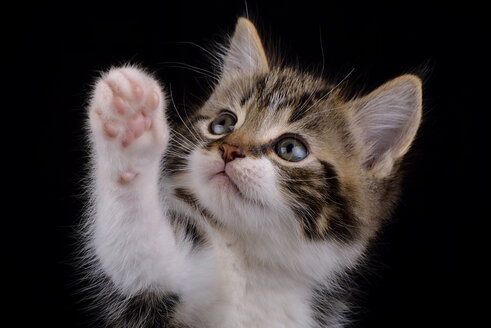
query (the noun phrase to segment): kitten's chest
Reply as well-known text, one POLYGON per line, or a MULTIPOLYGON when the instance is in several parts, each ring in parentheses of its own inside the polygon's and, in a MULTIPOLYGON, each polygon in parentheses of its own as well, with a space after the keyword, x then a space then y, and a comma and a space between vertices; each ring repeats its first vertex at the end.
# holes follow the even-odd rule
POLYGON ((312 313, 310 304, 311 290, 295 282, 280 271, 274 272, 252 268, 247 264, 234 244, 228 240, 216 238, 217 253, 224 282, 223 286, 226 299, 222 304, 224 316, 224 320, 219 323, 219 327, 235 327, 239 328, 246 327, 280 327, 285 328, 292 327, 313 327, 312 313))

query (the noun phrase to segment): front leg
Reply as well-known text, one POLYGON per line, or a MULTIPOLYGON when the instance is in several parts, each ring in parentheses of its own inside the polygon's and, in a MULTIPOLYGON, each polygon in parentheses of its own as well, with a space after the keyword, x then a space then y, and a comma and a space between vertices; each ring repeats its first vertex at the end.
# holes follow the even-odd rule
POLYGON ((96 84, 89 108, 89 121, 92 144, 93 184, 92 189, 93 209, 90 246, 100 271, 110 280, 120 294, 129 297, 152 291, 159 293, 173 293, 179 283, 180 273, 183 269, 185 254, 180 254, 171 226, 165 216, 166 209, 159 192, 160 161, 166 148, 169 136, 165 113, 165 96, 157 81, 143 71, 133 67, 124 67, 111 70, 102 76, 96 84))
MULTIPOLYGON (((161 193, 167 187, 160 185, 161 160, 168 143, 169 135, 165 114, 165 96, 157 81, 148 74, 134 67, 124 67, 111 70, 100 78, 95 86, 89 109, 89 127, 92 144, 92 206, 88 245, 95 264, 94 271, 111 284, 110 294, 118 297, 105 300, 114 304, 104 304, 109 311, 110 321, 116 327, 137 327, 154 321, 165 322, 170 320, 188 323, 198 321, 201 328, 218 294, 220 277, 216 272, 213 257, 207 248, 196 250, 190 240, 176 234, 167 215, 166 205, 161 193), (174 318, 169 318, 170 304, 179 301, 174 318)), ((108 293, 107 287, 103 287, 103 293, 108 293)))

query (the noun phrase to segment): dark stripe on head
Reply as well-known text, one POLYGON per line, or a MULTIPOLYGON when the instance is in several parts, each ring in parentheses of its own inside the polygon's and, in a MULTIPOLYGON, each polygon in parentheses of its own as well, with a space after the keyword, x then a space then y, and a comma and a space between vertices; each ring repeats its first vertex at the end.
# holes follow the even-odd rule
POLYGON ((295 106, 288 121, 290 123, 298 121, 302 119, 310 112, 309 108, 314 105, 322 99, 329 93, 331 89, 326 89, 322 89, 311 92, 307 92, 303 93, 295 98, 296 99, 292 99, 287 103, 291 106, 295 106))
POLYGON ((256 84, 256 92, 255 107, 258 108, 266 108, 269 102, 269 98, 267 94, 266 95, 267 89, 266 91, 267 85, 267 78, 266 76, 262 76, 257 79, 255 86, 256 84))
POLYGON ((256 82, 256 91, 258 95, 259 95, 263 94, 266 88, 267 82, 267 77, 268 76, 264 75, 260 77, 259 77, 256 82))
POLYGON ((281 75, 277 76, 272 87, 272 91, 274 92, 277 91, 281 91, 285 89, 286 84, 287 80, 287 76, 285 75, 281 75))
POLYGON ((253 91, 252 89, 248 89, 244 94, 241 99, 240 101, 240 105, 243 106, 244 106, 247 101, 252 97, 253 91))

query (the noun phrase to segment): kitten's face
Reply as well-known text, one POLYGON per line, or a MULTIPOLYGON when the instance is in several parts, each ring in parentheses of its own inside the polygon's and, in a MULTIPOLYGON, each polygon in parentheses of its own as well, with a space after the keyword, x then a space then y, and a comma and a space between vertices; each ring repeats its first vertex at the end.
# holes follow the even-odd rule
POLYGON ((196 202, 224 226, 239 233, 267 233, 268 237, 280 234, 314 240, 334 240, 338 242, 350 242, 371 237, 376 231, 381 221, 390 211, 398 195, 399 178, 398 163, 409 148, 420 122, 421 112, 421 83, 418 77, 407 75, 390 81, 364 97, 345 101, 340 96, 339 88, 331 86, 321 79, 287 68, 271 68, 267 61, 258 36, 252 24, 248 20, 240 19, 225 60, 220 82, 207 102, 181 132, 201 141, 191 149, 188 141, 175 146, 174 153, 184 149, 185 159, 181 155, 169 161, 184 167, 188 190, 180 195, 182 200, 196 202))
MULTIPOLYGON (((350 235, 349 231, 341 231, 343 225, 351 224, 351 215, 345 214, 348 198, 340 184, 343 169, 353 172, 356 168, 347 161, 353 156, 350 134, 342 111, 343 103, 338 100, 333 89, 320 80, 288 69, 234 79, 234 83, 222 83, 199 113, 200 119, 194 127, 206 142, 191 153, 189 165, 200 202, 218 217, 226 219, 225 224, 237 225, 237 220, 248 229, 262 229, 273 226, 286 225, 295 233, 312 238, 321 238, 330 230, 337 230, 336 234, 350 235), (336 228, 331 223, 335 218, 341 221, 336 228), (283 217, 282 222, 278 222, 278 217, 283 217)), ((354 176, 351 172, 346 178, 346 184, 354 176)))

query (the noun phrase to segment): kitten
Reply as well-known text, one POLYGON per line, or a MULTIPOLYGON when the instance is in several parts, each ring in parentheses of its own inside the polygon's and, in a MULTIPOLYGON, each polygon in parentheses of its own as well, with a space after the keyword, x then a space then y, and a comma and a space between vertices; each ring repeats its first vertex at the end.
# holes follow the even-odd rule
POLYGON ((114 68, 101 76, 95 86, 90 103, 88 127, 91 140, 92 182, 90 189, 92 200, 87 222, 85 247, 91 286, 106 323, 111 327, 342 327, 348 307, 336 296, 339 278, 359 264, 368 244, 389 216, 399 195, 401 161, 412 143, 421 120, 422 94, 420 78, 412 75, 405 75, 390 81, 364 97, 346 100, 340 88, 310 74, 275 65, 267 59, 255 27, 246 19, 240 18, 224 58, 221 76, 212 94, 199 111, 179 126, 169 127, 165 115, 167 100, 162 87, 152 75, 134 66, 114 68))

